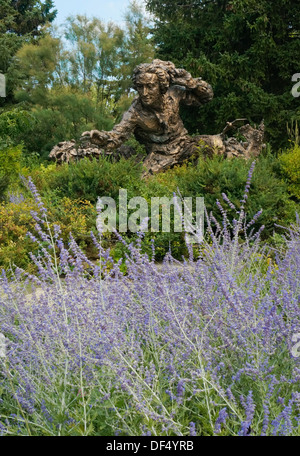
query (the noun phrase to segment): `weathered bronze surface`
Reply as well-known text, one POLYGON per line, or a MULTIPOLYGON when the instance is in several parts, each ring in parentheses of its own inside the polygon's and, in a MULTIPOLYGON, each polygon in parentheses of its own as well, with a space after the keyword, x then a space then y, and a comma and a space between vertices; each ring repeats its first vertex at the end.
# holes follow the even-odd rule
POLYGON ((240 128, 240 132, 246 140, 242 143, 235 138, 226 139, 226 132, 235 125, 228 123, 222 134, 216 135, 203 135, 191 137, 185 128, 179 114, 180 104, 191 106, 200 106, 209 101, 213 98, 213 91, 211 86, 200 78, 194 78, 186 70, 176 68, 173 63, 156 59, 152 63, 139 65, 135 68, 133 76, 133 87, 137 90, 138 94, 128 111, 124 115, 120 123, 109 132, 95 130, 84 132, 81 138, 81 147, 76 148, 75 142, 62 142, 51 151, 50 157, 62 162, 88 155, 96 156, 102 153, 111 154, 115 157, 130 155, 128 149, 120 146, 133 134, 139 142, 145 146, 147 155, 144 161, 145 175, 161 171, 192 158, 198 157, 201 150, 204 155, 221 154, 229 157, 234 156, 241 156, 247 158, 258 155, 263 145, 263 123, 257 130, 247 125, 240 128))

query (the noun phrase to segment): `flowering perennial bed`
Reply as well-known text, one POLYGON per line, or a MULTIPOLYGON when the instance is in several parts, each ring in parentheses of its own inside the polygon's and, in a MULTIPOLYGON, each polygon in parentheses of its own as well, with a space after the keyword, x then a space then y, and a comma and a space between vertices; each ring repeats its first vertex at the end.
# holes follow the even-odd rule
MULTIPOLYGON (((71 237, 68 248, 62 244, 58 225, 51 233, 47 219, 47 213, 33 184, 29 182, 40 209, 40 214, 35 214, 37 237, 30 236, 40 244, 40 257, 31 256, 40 271, 36 277, 17 269, 12 280, 3 273, 0 282, 0 331, 5 337, 5 356, 0 356, 0 433, 4 435, 300 435, 300 366, 297 339, 300 334, 300 221, 287 233, 285 252, 277 252, 266 263, 267 252, 260 246, 259 233, 250 233, 252 222, 247 223, 244 209, 250 184, 251 170, 242 204, 231 226, 224 210, 218 202, 223 215, 223 226, 219 226, 212 215, 207 217, 210 239, 200 243, 198 257, 187 260, 179 267, 171 255, 166 257, 162 268, 158 269, 152 259, 141 253, 140 242, 129 247, 125 273, 121 272, 121 261, 116 263, 101 246, 101 235, 93 240, 98 247, 100 261, 97 267, 85 257, 71 237), (25 291, 30 284, 32 294, 29 301, 25 291)), ((225 194, 224 201, 231 204, 225 194)))

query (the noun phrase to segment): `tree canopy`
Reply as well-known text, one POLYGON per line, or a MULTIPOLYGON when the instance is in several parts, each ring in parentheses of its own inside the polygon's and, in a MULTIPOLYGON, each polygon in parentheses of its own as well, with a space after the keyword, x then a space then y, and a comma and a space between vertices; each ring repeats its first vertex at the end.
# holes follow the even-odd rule
POLYGON ((0 0, 0 73, 6 74, 7 82, 7 97, 0 99, 0 105, 7 104, 13 100, 13 89, 15 81, 15 71, 13 63, 13 58, 16 53, 24 43, 34 42, 39 37, 43 35, 43 28, 47 23, 51 22, 55 19, 56 13, 54 6, 53 0, 0 0))

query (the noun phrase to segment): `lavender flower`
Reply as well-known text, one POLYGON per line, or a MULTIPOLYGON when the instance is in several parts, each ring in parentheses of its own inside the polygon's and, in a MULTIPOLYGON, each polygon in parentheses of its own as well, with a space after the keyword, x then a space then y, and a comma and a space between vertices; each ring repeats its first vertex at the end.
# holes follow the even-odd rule
POLYGON ((246 420, 242 422, 241 427, 241 431, 240 429, 239 435, 246 436, 250 434, 251 434, 251 426, 254 415, 255 409, 255 404, 253 400, 252 391, 249 391, 249 392, 246 403, 244 403, 245 410, 246 414, 246 420))
MULTIPOLYGON (((300 371, 299 360, 291 355, 293 333, 299 333, 300 239, 300 221, 288 232, 285 252, 277 254, 276 267, 264 273, 257 263, 257 258, 265 259, 265 253, 259 242, 259 232, 247 239, 247 228, 252 226, 242 209, 236 222, 232 225, 223 207, 223 226, 214 225, 213 216, 207 217, 210 242, 204 241, 197 260, 191 258, 181 263, 168 254, 160 268, 141 250, 141 238, 128 246, 124 261, 114 261, 110 251, 103 248, 101 235, 92 238, 101 259, 96 265, 87 258, 71 236, 67 245, 63 243, 58 225, 49 232, 41 200, 35 189, 31 186, 41 211, 35 215, 37 226, 36 235, 29 234, 32 241, 39 243, 39 253, 31 256, 38 269, 36 277, 17 268, 9 280, 4 270, 0 277, 0 333, 5 336, 5 358, 0 358, 2 400, 0 404, 0 414, 9 418, 0 422, 0 433, 4 435, 14 432, 24 435, 44 433, 48 435, 95 434, 105 432, 127 435, 194 435, 198 434, 281 435, 297 435, 299 423, 300 371), (246 231, 246 242, 240 242, 239 234, 242 228, 246 231), (12 408, 4 414, 9 399, 12 408), (43 241, 50 245, 51 251, 44 248, 43 241)), ((250 184, 248 179, 245 195, 250 184)))
POLYGON ((190 422, 189 429, 190 432, 189 433, 190 436, 197 436, 196 427, 196 426, 194 422, 190 422))
POLYGON ((221 425, 226 423, 226 419, 228 418, 227 408, 226 407, 222 409, 221 409, 219 413, 218 417, 215 423, 214 433, 217 434, 221 432, 221 425))

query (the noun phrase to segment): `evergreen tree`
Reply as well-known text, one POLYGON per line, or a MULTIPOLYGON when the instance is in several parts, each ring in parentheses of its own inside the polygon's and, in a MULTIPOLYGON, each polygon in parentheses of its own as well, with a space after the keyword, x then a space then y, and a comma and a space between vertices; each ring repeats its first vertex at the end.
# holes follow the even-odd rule
POLYGON ((259 123, 264 117, 267 129, 267 138, 279 146, 287 139, 286 123, 300 118, 300 98, 293 98, 291 94, 292 82, 292 75, 299 72, 300 40, 300 24, 299 3, 292 0, 218 0, 146 0, 147 9, 156 16, 155 26, 153 32, 155 41, 158 47, 158 57, 169 60, 191 71, 194 76, 200 76, 212 84, 215 94, 213 101, 186 118, 191 131, 199 130, 206 133, 217 133, 224 125, 225 121, 240 117, 247 117, 249 121, 259 123))
POLYGON ((53 10, 53 0, 0 0, 0 73, 6 74, 7 84, 7 98, 0 98, 0 105, 11 103, 13 100, 13 89, 16 77, 15 70, 13 63, 13 57, 21 46, 25 43, 33 42, 43 34, 43 28, 48 22, 52 22, 56 15, 56 10, 53 10))

